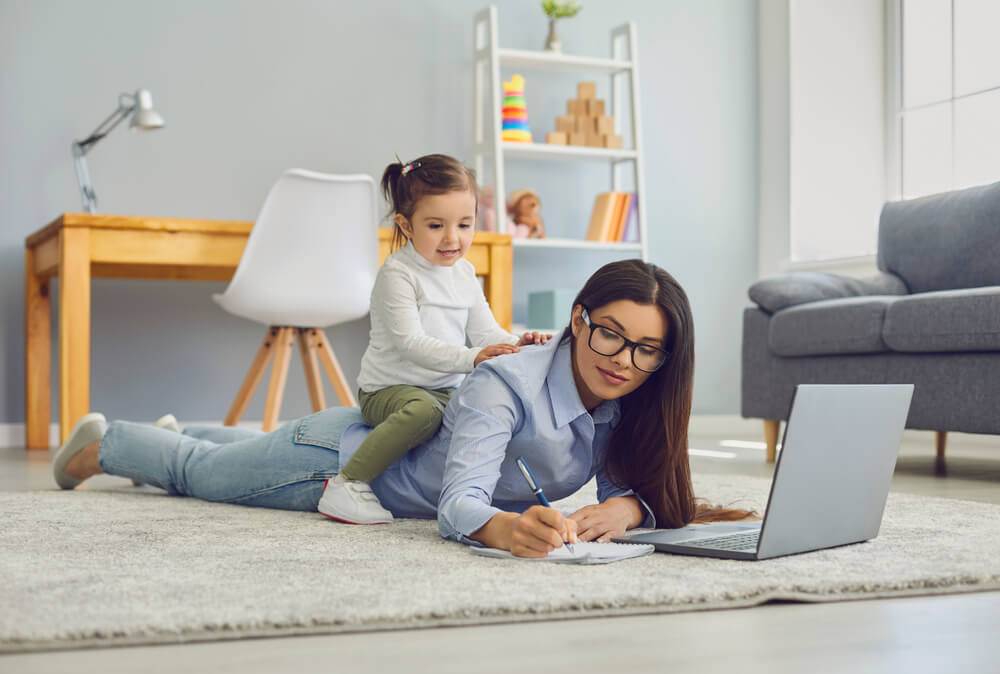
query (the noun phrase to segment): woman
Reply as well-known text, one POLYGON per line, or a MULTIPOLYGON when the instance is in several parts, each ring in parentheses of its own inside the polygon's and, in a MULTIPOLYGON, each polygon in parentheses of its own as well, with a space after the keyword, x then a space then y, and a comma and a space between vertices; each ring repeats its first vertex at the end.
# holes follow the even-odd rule
MULTIPOLYGON (((693 380, 693 326, 688 299, 680 286, 665 270, 637 259, 606 264, 589 279, 574 302, 571 323, 558 340, 486 361, 466 378, 448 405, 440 432, 411 451, 371 483, 375 495, 395 516, 437 518, 442 537, 509 550, 519 556, 542 557, 566 541, 607 540, 637 526, 674 528, 698 520, 739 518, 749 513, 696 506, 686 453, 693 380), (539 506, 514 462, 524 455, 545 493, 553 499, 569 496, 596 475, 599 502, 565 517, 557 510, 539 506)), ((83 417, 55 457, 54 472, 61 487, 68 488, 99 472, 128 477, 180 494, 215 501, 286 509, 315 510, 326 482, 346 463, 368 432, 355 408, 332 408, 287 424, 268 435, 239 429, 190 429, 183 434, 119 421, 107 426, 100 414, 83 417)))

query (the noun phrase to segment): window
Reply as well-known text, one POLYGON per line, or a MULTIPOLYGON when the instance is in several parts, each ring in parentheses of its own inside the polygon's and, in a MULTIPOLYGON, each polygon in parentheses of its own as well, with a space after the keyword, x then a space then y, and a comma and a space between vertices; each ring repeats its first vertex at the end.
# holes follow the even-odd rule
POLYGON ((889 163, 892 170, 889 198, 908 198, 1000 180, 1000 42, 995 35, 1000 22, 1000 4, 995 0, 893 0, 899 4, 895 9, 898 50, 889 57, 899 65, 894 69, 899 79, 894 103, 893 130, 895 141, 889 163))

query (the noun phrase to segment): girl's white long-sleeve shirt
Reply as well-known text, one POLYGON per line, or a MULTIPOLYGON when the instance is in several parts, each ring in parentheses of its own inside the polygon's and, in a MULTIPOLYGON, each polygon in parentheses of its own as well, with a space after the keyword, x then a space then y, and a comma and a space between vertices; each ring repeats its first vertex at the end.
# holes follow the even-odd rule
POLYGON ((437 266, 427 261, 409 243, 388 257, 378 272, 371 298, 370 318, 371 322, 370 341, 362 359, 358 383, 361 390, 370 393, 390 386, 403 384, 435 389, 457 386, 474 366, 474 361, 482 347, 500 343, 515 344, 520 340, 497 324, 475 275, 473 264, 462 258, 450 267, 437 266))

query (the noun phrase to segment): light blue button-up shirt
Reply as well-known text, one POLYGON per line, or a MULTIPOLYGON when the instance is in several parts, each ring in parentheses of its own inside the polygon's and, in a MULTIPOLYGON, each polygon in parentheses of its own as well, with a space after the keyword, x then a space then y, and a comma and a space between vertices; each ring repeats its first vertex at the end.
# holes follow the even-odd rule
MULTIPOLYGON (((483 361, 465 380, 447 405, 441 429, 430 441, 410 451, 371 483, 383 505, 399 517, 437 517, 442 537, 473 543, 467 536, 481 528, 499 511, 522 512, 537 502, 515 462, 518 455, 525 458, 550 501, 572 495, 596 475, 599 502, 615 496, 635 495, 631 490, 612 485, 602 468, 609 437, 620 416, 618 401, 604 401, 589 413, 579 397, 573 377, 569 342, 561 343, 557 336, 544 345, 523 347, 520 352, 483 361)), ((341 440, 341 465, 345 465, 370 429, 356 424, 346 430, 341 440)), ((656 524, 647 504, 639 500, 647 515, 641 526, 652 527, 656 524)))

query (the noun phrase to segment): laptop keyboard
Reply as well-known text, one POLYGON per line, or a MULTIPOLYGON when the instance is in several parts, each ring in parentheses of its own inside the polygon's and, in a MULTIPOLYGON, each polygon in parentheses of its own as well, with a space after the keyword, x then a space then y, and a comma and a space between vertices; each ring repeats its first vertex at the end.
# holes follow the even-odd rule
POLYGON ((738 550, 757 547, 760 531, 756 530, 750 532, 738 534, 732 534, 708 538, 692 541, 684 541, 682 545, 693 547, 721 549, 728 550, 738 550))

